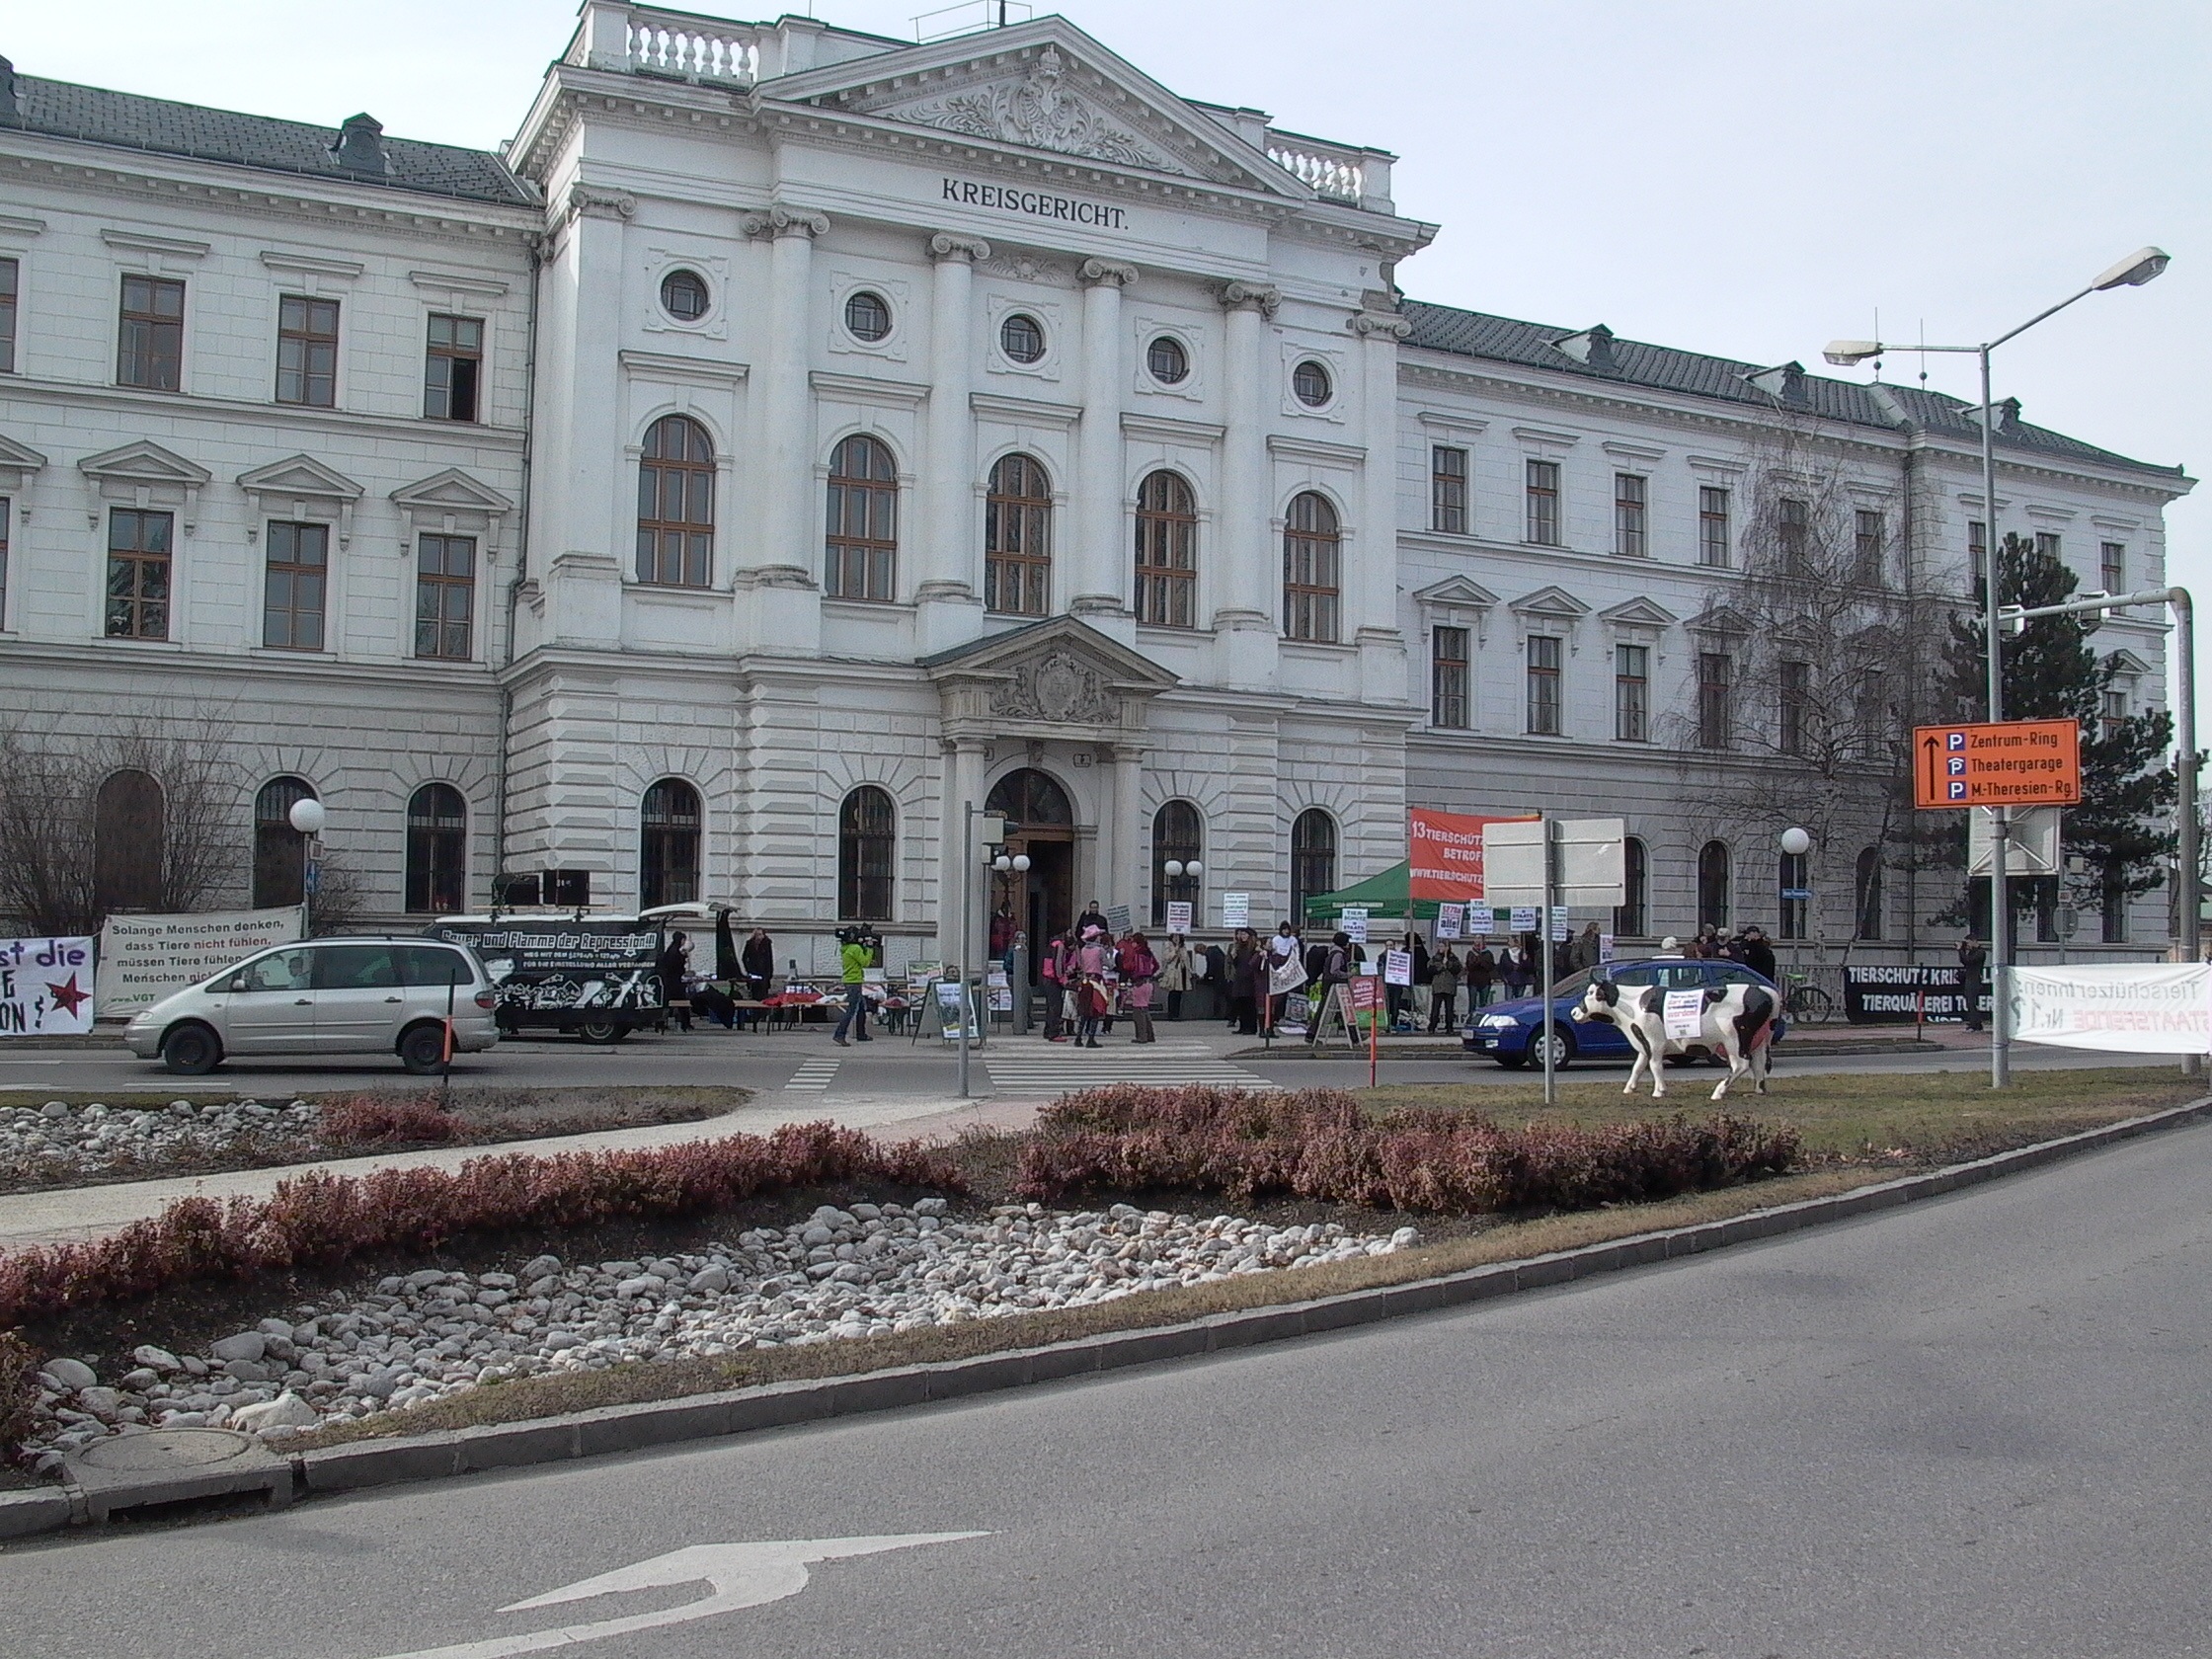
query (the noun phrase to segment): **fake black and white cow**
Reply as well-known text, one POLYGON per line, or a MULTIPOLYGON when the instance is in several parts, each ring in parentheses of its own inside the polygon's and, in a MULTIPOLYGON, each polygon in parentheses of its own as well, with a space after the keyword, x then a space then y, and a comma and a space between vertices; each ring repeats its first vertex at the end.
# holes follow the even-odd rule
POLYGON ((1667 1012, 1668 988, 1656 986, 1626 986, 1595 979, 1569 1016, 1577 1022, 1610 1020, 1624 1034, 1635 1057, 1623 1093, 1634 1093, 1639 1076, 1649 1074, 1654 1099, 1666 1096, 1663 1060, 1698 1047, 1725 1061, 1730 1070, 1711 1093, 1714 1100, 1723 1099, 1732 1083, 1749 1076, 1759 1092, 1767 1092, 1768 1053, 1777 1007, 1775 992, 1763 986, 1741 984, 1709 986, 1677 992, 1677 1034, 1669 1035, 1667 1012), (1696 996, 1694 1032, 1685 1033, 1683 1016, 1690 998, 1696 996))

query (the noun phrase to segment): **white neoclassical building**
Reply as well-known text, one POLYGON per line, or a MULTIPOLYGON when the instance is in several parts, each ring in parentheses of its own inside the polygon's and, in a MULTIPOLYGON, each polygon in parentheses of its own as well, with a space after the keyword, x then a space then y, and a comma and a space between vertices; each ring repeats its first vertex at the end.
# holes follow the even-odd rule
MULTIPOLYGON (((595 0, 500 156, 388 138, 365 117, 326 130, 37 79, 0 78, 0 708, 40 741, 84 742, 118 714, 219 729, 236 766, 237 900, 294 881, 275 820, 299 792, 326 801, 330 851, 379 917, 484 905, 500 889, 612 905, 724 899, 806 955, 840 917, 877 920, 900 957, 948 947, 948 876, 970 803, 1019 820, 1032 870, 1004 899, 1030 926, 1056 927, 1091 897, 1146 915, 1183 897, 1212 924, 1236 892, 1260 921, 1402 859, 1407 806, 1622 814, 1640 871, 1622 932, 1685 931, 1701 917, 1904 944, 1938 904, 1890 873, 1879 809, 1830 801, 1809 870, 1778 869, 1772 836, 1805 766, 1802 705, 1831 698, 1845 633, 1866 682, 1868 640, 1961 585, 1982 525, 1973 425, 1957 403, 1410 300, 1403 267, 1437 231, 1396 211, 1387 153, 1276 130, 1262 112, 1192 102, 1056 17, 913 45, 795 18, 755 26, 595 0), (1771 552, 1847 547, 1855 611, 1776 625, 1771 552)), ((2190 481, 2030 426, 2011 410, 2001 434, 2000 531, 2043 537, 2094 587, 2162 581, 2162 508, 2190 481)), ((2114 622, 2141 707, 2165 698, 2160 620, 2114 622)), ((1916 670, 1875 653, 1862 701, 1916 670)), ((2160 905, 2108 927, 2159 931, 2160 905)))

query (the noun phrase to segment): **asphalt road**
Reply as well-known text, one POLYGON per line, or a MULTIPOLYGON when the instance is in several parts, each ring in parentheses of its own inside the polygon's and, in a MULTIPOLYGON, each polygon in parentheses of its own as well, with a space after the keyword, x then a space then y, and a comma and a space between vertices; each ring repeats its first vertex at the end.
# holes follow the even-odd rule
MULTIPOLYGON (((785 1089, 808 1060, 839 1062, 823 1097, 946 1096, 956 1091, 956 1056, 939 1046, 893 1037, 838 1050, 822 1030, 761 1036, 714 1031, 638 1037, 608 1049, 557 1037, 523 1038, 454 1061, 455 1083, 503 1086, 719 1084, 770 1091, 785 1089)), ((231 1062, 206 1077, 185 1079, 114 1048, 33 1050, 0 1045, 0 1100, 17 1091, 95 1090, 183 1094, 247 1090, 316 1092, 367 1085, 402 1087, 410 1081, 394 1060, 376 1056, 319 1059, 310 1064, 282 1058, 231 1062)), ((1793 1056, 1784 1042, 1777 1059, 1777 1073, 1823 1071, 1898 1072, 1986 1069, 1986 1051, 1824 1057, 1793 1056)), ((1525 1085, 1533 1075, 1467 1057, 1386 1058, 1380 1068, 1385 1081, 1525 1085)), ((1367 1059, 1307 1059, 1295 1043, 1281 1059, 1236 1060, 1235 1066, 1290 1086, 1358 1086, 1368 1081, 1367 1059)), ((2024 1068, 2172 1065, 2164 1058, 2079 1053, 2021 1046, 2014 1063, 2024 1068)), ((1021 1055, 1066 1055, 1035 1038, 999 1040, 974 1057, 971 1072, 975 1093, 991 1092, 990 1060, 1021 1055)), ((1161 1023, 1162 1046, 1203 1036, 1219 1055, 1246 1047, 1251 1040, 1161 1023)), ((1116 1034, 1107 1044, 1127 1059, 1126 1078, 1143 1081, 1154 1057, 1116 1034)), ((1567 1075, 1623 1075, 1626 1063, 1575 1066, 1567 1075)), ((1680 1074, 1685 1085, 1720 1074, 1698 1069, 1680 1074)), ((1018 1085, 1002 1092, 1025 1097, 1038 1091, 1018 1085)))
MULTIPOLYGON (((0 1652, 363 1659, 448 1650, 452 1659, 534 1650, 502 1637, 674 1608, 708 1593, 690 1583, 503 1615, 497 1609, 677 1550, 734 1542, 981 1531, 990 1536, 817 1564, 803 1590, 784 1568, 779 1601, 559 1650, 629 1659, 919 1655, 1554 1656, 2168 1656, 2212 1651, 2212 1444, 2204 1408, 2212 1236, 2212 1127, 2175 1132, 1879 1218, 1462 1311, 1210 1360, 698 1448, 312 1503, 277 1516, 17 1546, 0 1554, 0 1652)), ((722 1571, 687 1556, 662 1578, 722 1571)))

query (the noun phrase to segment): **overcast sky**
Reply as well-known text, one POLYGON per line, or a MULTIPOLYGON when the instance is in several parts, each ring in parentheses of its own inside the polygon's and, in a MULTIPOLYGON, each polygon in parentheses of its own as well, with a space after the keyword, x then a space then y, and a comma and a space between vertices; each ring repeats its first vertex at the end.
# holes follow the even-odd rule
MULTIPOLYGON (((1398 209, 1442 226, 1434 245, 1398 271, 1412 296, 1765 362, 1818 360, 1828 339, 1873 335, 1964 344, 2013 327, 2146 242, 2174 255, 2170 273, 2148 287, 2093 296, 2000 353, 1998 396, 2019 396, 2029 419, 2141 459, 2212 468, 2212 415, 2206 397, 2212 258, 2206 168, 2212 92, 2212 9, 2198 0, 1680 0, 1380 1, 1326 5, 1296 0, 1067 0, 1058 9, 1138 66, 1189 97, 1264 109, 1289 129, 1395 150, 1398 209)), ((397 135, 490 147, 513 131, 576 17, 563 0, 380 0, 374 7, 272 0, 109 0, 92 14, 25 4, 0 24, 0 49, 24 72, 330 124, 365 109, 397 135)), ((2170 514, 2173 579, 2212 592, 2212 485, 2170 514)), ((928 0, 815 0, 824 21, 908 39, 928 0)), ((1932 387, 1973 396, 1971 359, 1927 358, 1932 387)), ((1913 382, 1922 360, 1892 356, 1884 378, 1913 382)), ((699 4, 723 16, 768 16, 767 8, 699 4)))

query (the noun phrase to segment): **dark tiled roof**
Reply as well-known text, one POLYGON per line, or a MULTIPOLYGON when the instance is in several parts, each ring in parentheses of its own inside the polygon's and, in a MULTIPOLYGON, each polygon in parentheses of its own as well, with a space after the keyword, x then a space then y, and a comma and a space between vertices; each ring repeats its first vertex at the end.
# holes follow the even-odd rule
MULTIPOLYGON (((1558 350, 1555 344, 1580 332, 1410 300, 1402 308, 1414 328, 1407 345, 1593 379, 1771 409, 1776 400, 1742 377, 1768 367, 1616 338, 1611 341, 1612 369, 1588 365, 1558 350)), ((1973 446, 1979 443, 1978 407, 1946 395, 1885 384, 1869 385, 1804 373, 1795 384, 1796 401, 1782 405, 1816 417, 1898 432, 1912 429, 1973 446)), ((1998 447, 2034 453, 2051 460, 2099 464, 2181 478, 2183 469, 2137 461, 2015 419, 1999 427, 1998 447)))
POLYGON ((379 177, 341 166, 334 152, 337 129, 19 75, 15 79, 18 116, 0 123, 43 134, 222 163, 502 204, 528 204, 536 198, 493 154, 466 148, 383 137, 386 171, 379 177))

